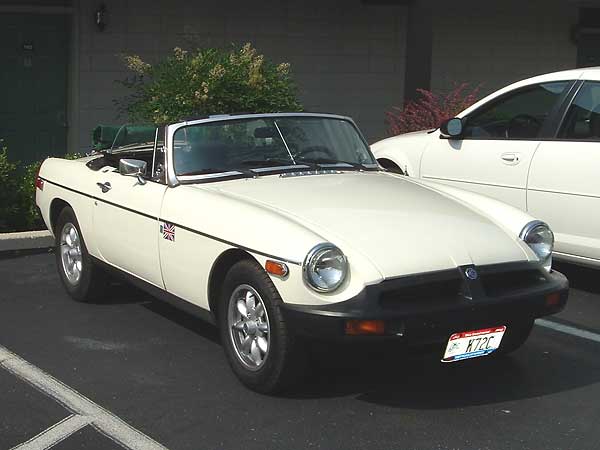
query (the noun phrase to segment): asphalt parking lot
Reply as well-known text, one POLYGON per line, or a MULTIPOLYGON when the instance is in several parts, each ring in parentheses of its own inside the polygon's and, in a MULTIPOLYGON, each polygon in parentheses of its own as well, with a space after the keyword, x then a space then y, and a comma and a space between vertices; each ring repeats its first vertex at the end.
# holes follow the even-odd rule
POLYGON ((558 267, 569 276, 572 284, 570 303, 566 311, 551 320, 570 333, 537 325, 526 345, 510 357, 481 359, 449 365, 438 363, 439 355, 422 356, 399 351, 376 352, 361 348, 335 349, 332 356, 316 358, 314 370, 296 392, 279 398, 255 394, 239 384, 228 367, 214 327, 125 286, 114 286, 108 299, 100 304, 78 304, 66 296, 57 276, 52 255, 43 254, 0 260, 0 386, 0 450, 37 448, 70 449, 155 448, 184 449, 427 449, 600 449, 600 345, 600 272, 565 265, 558 267))

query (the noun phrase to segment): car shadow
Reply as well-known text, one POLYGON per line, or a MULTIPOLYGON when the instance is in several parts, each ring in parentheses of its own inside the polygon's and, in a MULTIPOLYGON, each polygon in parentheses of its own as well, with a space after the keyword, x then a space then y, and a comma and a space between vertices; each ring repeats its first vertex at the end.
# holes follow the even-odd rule
POLYGON ((533 338, 523 348, 508 356, 493 356, 449 364, 439 362, 439 350, 422 355, 413 350, 387 348, 380 350, 365 348, 339 347, 323 353, 312 361, 313 369, 304 382, 286 397, 301 399, 329 398, 351 395, 360 401, 397 408, 424 409, 442 409, 492 404, 542 396, 569 390, 600 382, 600 365, 592 356, 597 350, 594 343, 586 343, 588 358, 568 352, 568 346, 548 351, 545 344, 534 338, 550 331, 534 329, 533 338))
POLYGON ((600 294, 600 284, 597 279, 600 275, 600 269, 596 269, 567 263, 555 262, 553 266, 556 270, 564 274, 568 278, 571 288, 580 290, 595 294, 600 294))
POLYGON ((157 300, 153 300, 142 304, 145 308, 187 329, 200 336, 220 345, 219 333, 217 327, 203 319, 195 316, 189 313, 176 308, 167 303, 157 300))
MULTIPOLYGON (((531 338, 522 349, 509 356, 487 357, 451 364, 439 363, 440 349, 409 349, 389 344, 381 345, 312 343, 310 369, 302 380, 281 397, 295 400, 326 399, 352 396, 358 401, 396 408, 404 408, 424 410, 456 408, 500 403, 554 394, 600 382, 600 362, 594 356, 600 347, 596 343, 585 341, 573 343, 568 336, 559 337, 552 331, 535 327, 531 338)), ((108 300, 113 303, 135 303, 191 331, 200 337, 220 345, 219 333, 216 327, 204 320, 154 298, 136 288, 115 283, 113 296, 108 300)), ((596 271, 576 266, 562 264, 556 268, 570 277, 573 288, 594 292, 600 291, 594 282, 596 271)))

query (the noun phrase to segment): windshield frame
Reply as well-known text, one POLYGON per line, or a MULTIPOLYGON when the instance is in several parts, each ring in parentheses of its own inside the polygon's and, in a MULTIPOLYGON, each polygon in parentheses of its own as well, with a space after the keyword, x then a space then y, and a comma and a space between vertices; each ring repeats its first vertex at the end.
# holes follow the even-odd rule
POLYGON ((174 136, 177 131, 186 127, 215 122, 223 122, 250 119, 270 118, 274 119, 292 117, 326 118, 346 121, 352 126, 365 146, 366 150, 375 163, 365 165, 365 170, 380 170, 368 143, 354 121, 350 117, 324 113, 273 113, 251 114, 217 115, 167 125, 167 165, 167 183, 172 187, 182 184, 213 182, 233 179, 255 177, 273 174, 279 174, 292 171, 300 171, 315 170, 315 165, 331 173, 333 168, 348 169, 348 164, 341 163, 337 164, 322 164, 312 165, 299 163, 295 165, 259 168, 248 171, 229 170, 199 175, 190 175, 186 176, 176 175, 174 163, 174 136))

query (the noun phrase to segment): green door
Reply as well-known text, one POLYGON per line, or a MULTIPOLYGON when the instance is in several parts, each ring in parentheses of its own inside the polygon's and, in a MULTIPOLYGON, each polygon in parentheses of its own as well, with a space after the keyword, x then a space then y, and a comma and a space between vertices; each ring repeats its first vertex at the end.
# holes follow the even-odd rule
POLYGON ((0 88, 3 94, 0 98, 0 136, 8 150, 10 160, 26 163, 44 158, 49 155, 60 155, 66 153, 66 142, 67 122, 66 107, 68 48, 68 21, 65 15, 9 14, 0 14, 0 88))

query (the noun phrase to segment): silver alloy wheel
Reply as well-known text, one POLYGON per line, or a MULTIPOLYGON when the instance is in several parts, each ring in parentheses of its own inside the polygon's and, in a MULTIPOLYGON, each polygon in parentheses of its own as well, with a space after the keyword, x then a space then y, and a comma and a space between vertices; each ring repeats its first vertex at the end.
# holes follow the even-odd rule
POLYGON ((269 318, 263 300, 257 291, 249 285, 244 284, 237 287, 230 296, 228 308, 228 321, 229 333, 236 355, 246 368, 255 371, 262 367, 267 359, 270 345, 270 329, 269 318))
POLYGON ((69 283, 73 285, 78 284, 81 277, 83 263, 80 237, 76 228, 72 223, 68 222, 63 227, 60 236, 60 251, 63 269, 63 271, 69 283))

